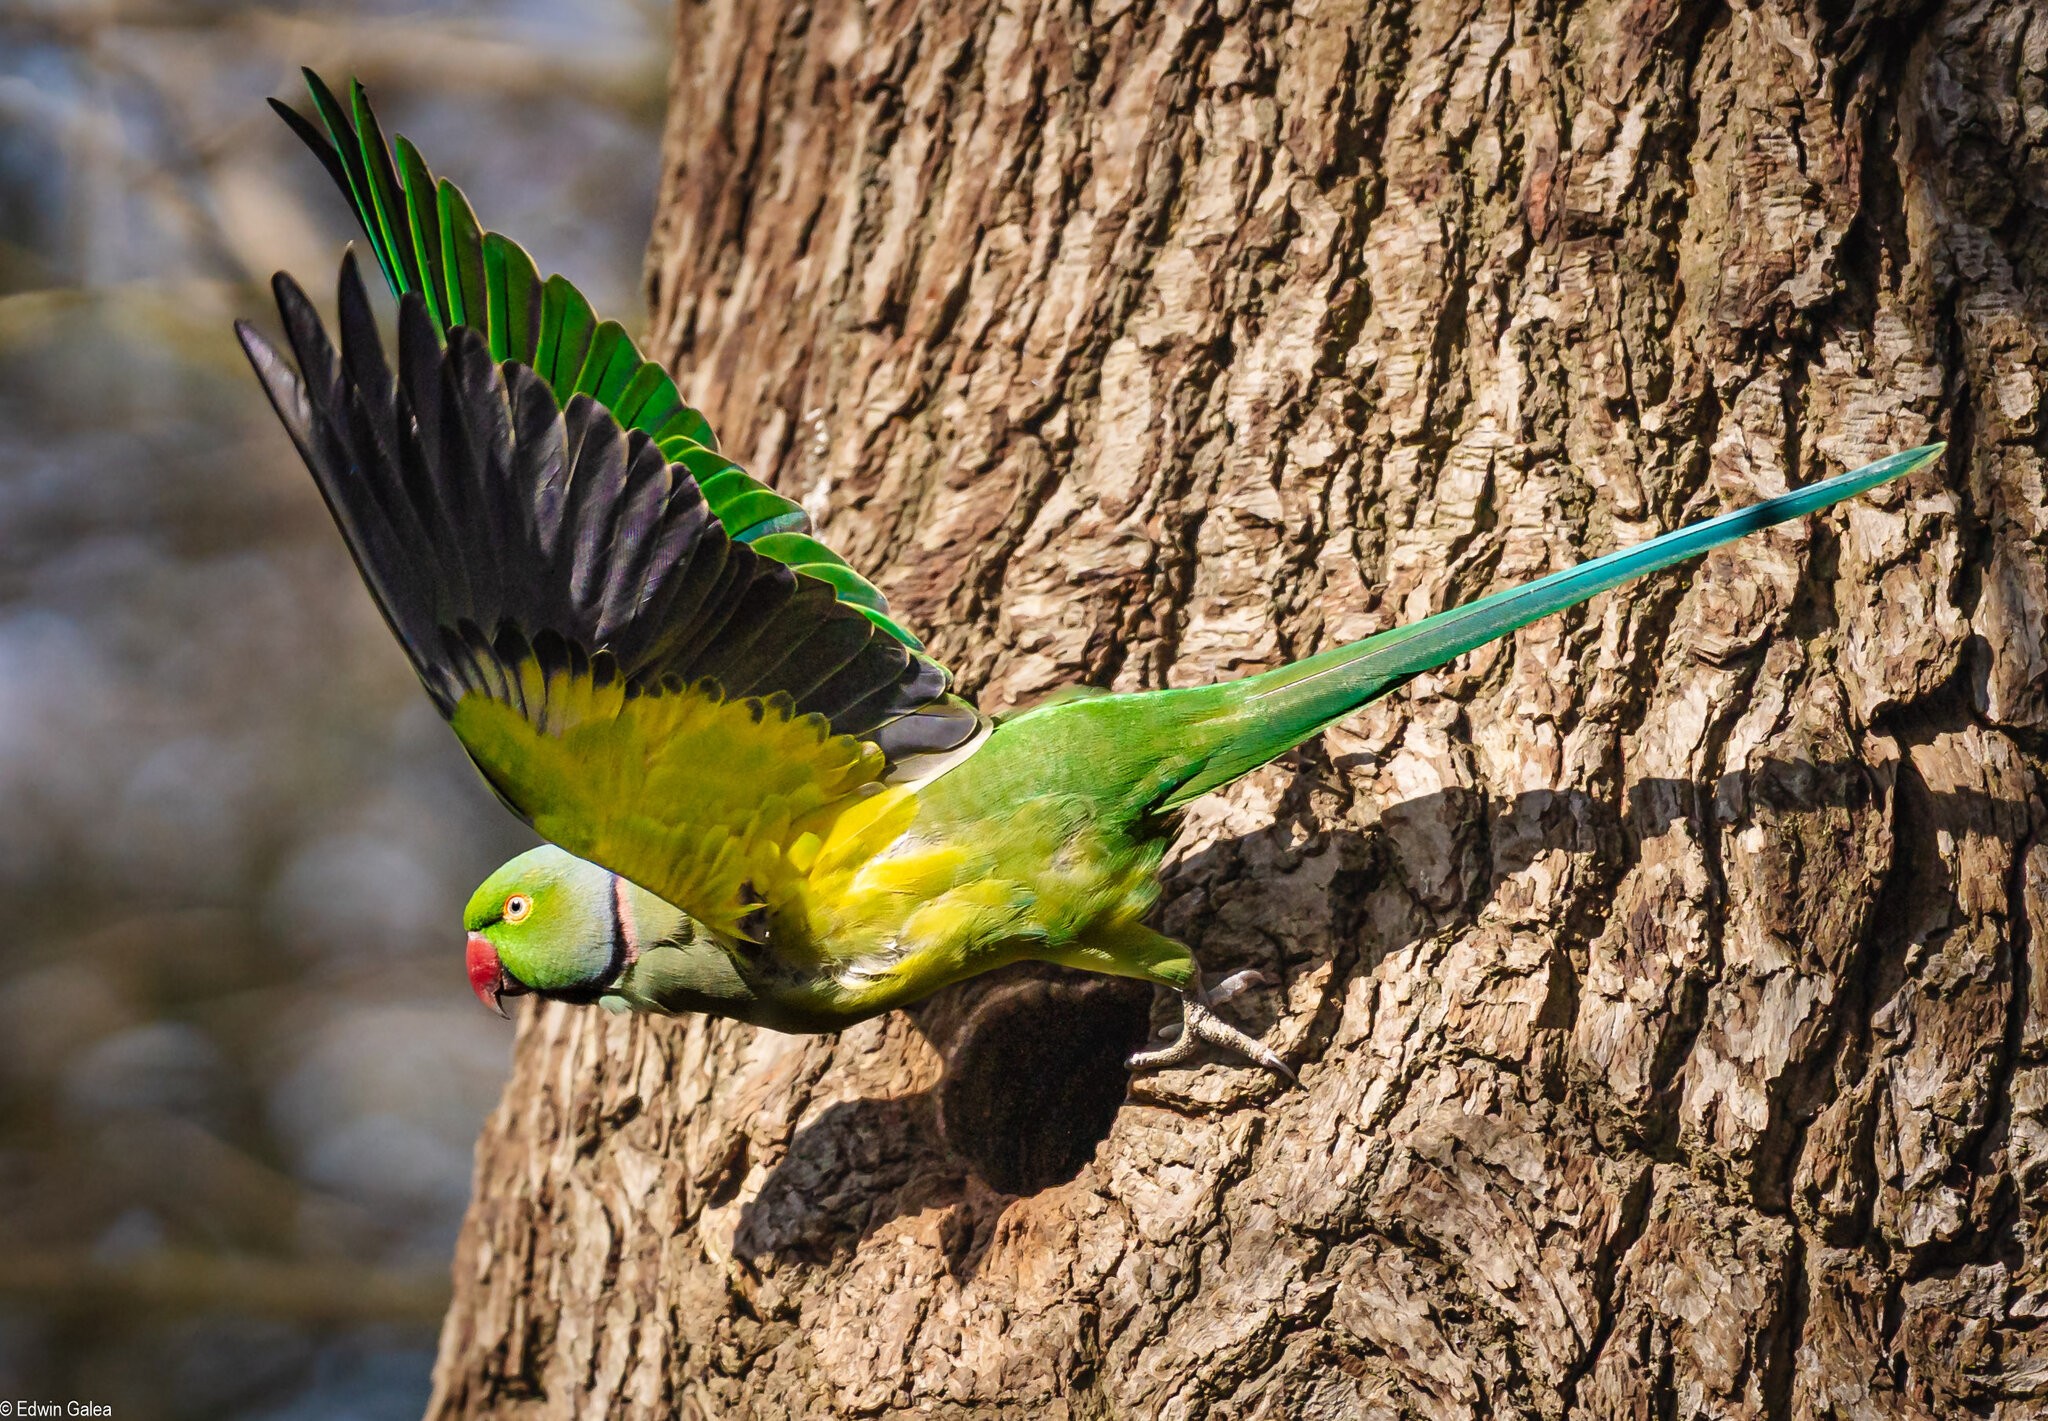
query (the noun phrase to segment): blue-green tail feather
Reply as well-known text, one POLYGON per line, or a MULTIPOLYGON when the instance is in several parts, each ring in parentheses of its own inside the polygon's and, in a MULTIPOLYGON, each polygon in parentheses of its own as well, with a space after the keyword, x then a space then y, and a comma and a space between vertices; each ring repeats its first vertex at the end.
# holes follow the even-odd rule
MULTIPOLYGON (((1240 681, 1202 691, 1220 695, 1212 726, 1219 740, 1158 807, 1171 810, 1256 768, 1403 682, 1543 617, 1572 606, 1623 583, 1696 556, 1748 534, 1810 513, 1926 467, 1941 455, 1946 445, 1934 444, 1895 454, 1859 469, 1681 529, 1367 639, 1240 681)), ((1189 696, 1190 692, 1163 692, 1162 697, 1189 696)))

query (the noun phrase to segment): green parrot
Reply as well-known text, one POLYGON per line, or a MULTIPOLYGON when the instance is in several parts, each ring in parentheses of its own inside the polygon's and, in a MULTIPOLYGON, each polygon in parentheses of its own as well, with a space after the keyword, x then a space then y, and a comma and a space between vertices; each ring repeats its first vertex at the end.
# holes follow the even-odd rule
POLYGON ((337 348, 301 288, 281 272, 273 282, 291 361, 243 321, 237 328, 248 357, 321 491, 367 585, 434 702, 499 798, 549 842, 492 873, 466 906, 467 970, 476 995, 497 1011, 515 993, 650 1013, 705 1012, 790 1032, 834 1032, 974 975, 1027 959, 1138 979, 1179 994, 1183 1026, 1169 1044, 1131 1056, 1133 1070, 1178 1065, 1211 1043, 1293 1078, 1286 1062, 1214 1010, 1250 973, 1208 990, 1186 946, 1146 926, 1179 812, 1421 673, 1594 594, 1927 467, 1944 446, 1922 447, 1302 661, 1221 685, 1117 694, 1079 689, 1003 718, 977 711, 869 581, 814 536, 803 509, 740 469, 665 373, 559 275, 542 280, 524 250, 480 226, 456 186, 434 178, 406 140, 388 146, 359 83, 344 103, 308 70, 317 122, 272 104, 321 159, 352 206, 397 303, 396 362, 389 359, 351 251, 340 268, 337 348))

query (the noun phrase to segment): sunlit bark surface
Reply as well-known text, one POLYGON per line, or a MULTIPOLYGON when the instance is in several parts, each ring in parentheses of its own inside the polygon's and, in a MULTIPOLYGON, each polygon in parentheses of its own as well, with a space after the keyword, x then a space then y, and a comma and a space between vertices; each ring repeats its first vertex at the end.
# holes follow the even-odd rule
POLYGON ((651 275, 654 339, 738 455, 804 500, 987 705, 1012 708, 1075 680, 1126 688, 1201 682, 1278 664, 1933 437, 1954 441, 1945 468, 1540 625, 1417 683, 1191 814, 1158 918, 1216 973, 1254 965, 1275 981, 1226 1009, 1302 1066, 1298 1093, 1234 1065, 1160 1076, 1124 1102, 1116 1057, 1146 1032, 1149 1002, 1119 988, 1007 975, 829 1040, 545 1008, 522 1021, 515 1077, 484 1138, 439 1370, 435 1415, 1290 1417, 2038 1417, 2048 1402, 2048 819, 2042 390, 2048 341, 2048 26, 2032 5, 1359 4, 720 0, 684 6, 651 275))

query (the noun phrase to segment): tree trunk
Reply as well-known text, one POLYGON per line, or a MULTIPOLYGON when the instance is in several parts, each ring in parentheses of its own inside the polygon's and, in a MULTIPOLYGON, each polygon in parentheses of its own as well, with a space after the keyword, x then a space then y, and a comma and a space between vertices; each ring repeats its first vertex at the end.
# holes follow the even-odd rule
POLYGON ((1537 625, 1395 695, 1191 813, 1158 917, 1215 974, 1252 965, 1275 981, 1224 1010, 1302 1066, 1298 1092, 1233 1063, 1126 1085, 1116 1060, 1167 1013, 1129 987, 1052 973, 1001 973, 832 1039, 529 1006, 504 1101, 483 1135, 432 1415, 1319 1417, 2040 1416, 2048 1405, 2048 763, 2043 372, 2048 369, 2048 29, 2037 6, 2005 4, 1400 3, 712 0, 684 6, 651 275, 654 338, 740 458, 800 497, 989 708, 1016 707, 1066 684, 1191 685, 1279 664, 1931 438, 1953 441, 1945 467, 1537 625))

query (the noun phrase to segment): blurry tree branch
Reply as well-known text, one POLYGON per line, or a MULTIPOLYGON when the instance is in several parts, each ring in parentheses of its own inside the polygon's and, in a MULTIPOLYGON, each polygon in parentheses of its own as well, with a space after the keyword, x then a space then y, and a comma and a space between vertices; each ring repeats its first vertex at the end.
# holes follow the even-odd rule
POLYGON ((183 1250, 128 1264, 111 1265, 74 1253, 0 1255, 0 1300, 26 1302, 49 1315, 100 1318, 137 1314, 189 1315, 196 1312, 224 1312, 304 1323, 434 1322, 447 1304, 451 1284, 439 1271, 382 1269, 343 1262, 312 1262, 226 1256, 183 1250))
MULTIPOLYGON (((247 154, 273 121, 257 104, 232 122, 220 122, 207 106, 218 104, 225 64, 276 63, 278 92, 292 92, 297 67, 313 61, 332 78, 356 77, 373 86, 518 103, 574 94, 578 103, 648 128, 659 122, 665 101, 663 49, 620 40, 542 46, 469 17, 313 15, 255 6, 224 17, 206 6, 114 3, 30 12, 0 12, 0 45, 60 45, 92 80, 65 90, 18 77, 0 77, 0 123, 45 135, 61 151, 69 182, 67 247, 87 252, 106 192, 146 199, 162 225, 187 235, 210 270, 248 286, 275 264, 279 229, 309 226, 293 188, 251 172, 247 154), (153 116, 149 126, 124 125, 122 114, 139 108, 153 116)), ((43 283, 51 278, 34 257, 0 240, 0 286, 43 283)))

